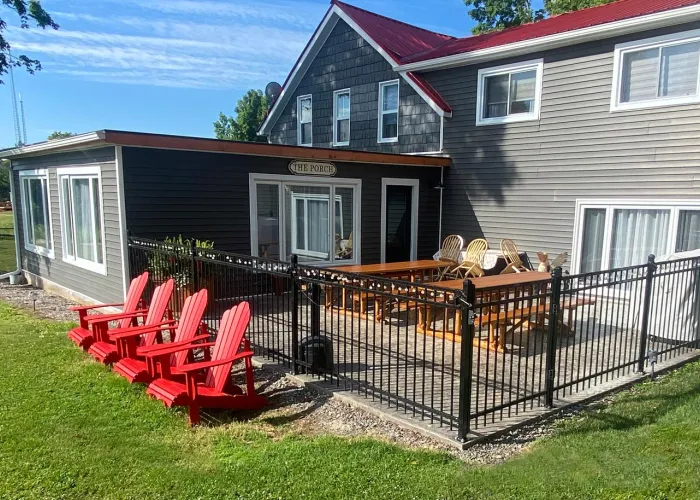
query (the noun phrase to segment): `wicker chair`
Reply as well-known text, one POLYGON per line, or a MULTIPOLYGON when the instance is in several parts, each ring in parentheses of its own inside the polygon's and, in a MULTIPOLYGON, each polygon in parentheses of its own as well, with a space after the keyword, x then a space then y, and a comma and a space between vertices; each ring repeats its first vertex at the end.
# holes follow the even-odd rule
POLYGON ((464 241, 462 237, 458 235, 448 235, 443 241, 442 247, 440 250, 440 260, 450 262, 448 263, 453 264, 449 267, 445 267, 441 272, 439 276, 439 280, 442 280, 447 274, 460 265, 461 257, 461 252, 464 245, 464 241))
POLYGON ((473 277, 481 277, 484 275, 484 271, 482 267, 483 263, 483 259, 488 249, 488 242, 484 239, 476 239, 471 241, 467 247, 465 259, 461 263, 453 272, 455 273, 458 278, 473 277))
POLYGON ((509 239, 503 239, 500 245, 502 254, 506 262, 506 267, 500 274, 527 272, 531 270, 526 267, 522 261, 516 243, 509 239))

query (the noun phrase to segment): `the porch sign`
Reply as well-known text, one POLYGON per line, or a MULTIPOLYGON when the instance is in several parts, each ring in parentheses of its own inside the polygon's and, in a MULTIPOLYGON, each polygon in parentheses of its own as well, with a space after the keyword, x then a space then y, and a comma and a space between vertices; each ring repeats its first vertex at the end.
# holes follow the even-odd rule
POLYGON ((334 176, 337 170, 335 164, 328 162, 323 162, 300 160, 296 160, 289 163, 289 169, 292 173, 300 175, 334 176))

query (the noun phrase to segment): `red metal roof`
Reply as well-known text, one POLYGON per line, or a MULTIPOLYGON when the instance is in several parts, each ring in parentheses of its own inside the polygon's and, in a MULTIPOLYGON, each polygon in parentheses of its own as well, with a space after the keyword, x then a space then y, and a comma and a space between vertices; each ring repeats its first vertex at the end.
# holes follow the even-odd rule
POLYGON ((397 62, 405 57, 432 49, 443 43, 457 39, 451 36, 431 31, 392 19, 345 3, 338 0, 331 0, 332 4, 337 6, 354 21, 381 47, 397 62))
POLYGON ((435 48, 420 53, 404 56, 400 62, 404 64, 411 62, 422 61, 499 46, 609 23, 693 5, 700 4, 700 0, 620 0, 613 3, 560 15, 551 17, 547 19, 497 32, 451 40, 435 48))
MULTIPOLYGON (((336 5, 366 32, 369 37, 383 49, 397 64, 406 56, 432 49, 443 43, 456 40, 455 37, 427 30, 361 9, 337 0, 332 0, 331 4, 336 5)), ((434 88, 419 75, 409 72, 405 75, 433 100, 436 105, 446 112, 451 113, 452 109, 434 88)))

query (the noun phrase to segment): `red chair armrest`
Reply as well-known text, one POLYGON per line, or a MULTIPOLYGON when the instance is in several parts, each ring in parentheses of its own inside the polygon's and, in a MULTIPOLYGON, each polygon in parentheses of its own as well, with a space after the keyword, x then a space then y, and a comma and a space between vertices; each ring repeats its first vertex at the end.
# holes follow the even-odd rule
POLYGON ((115 303, 111 304, 101 304, 97 305, 77 306, 70 306, 69 309, 71 311, 84 311, 109 307, 121 307, 125 304, 121 303, 115 303))
POLYGON ((194 337, 192 339, 183 341, 139 347, 137 350, 137 354, 145 357, 152 358, 167 354, 173 354, 185 350, 203 347, 205 344, 195 344, 195 342, 208 339, 210 335, 206 334, 202 334, 194 337))
POLYGON ((145 334, 150 332, 168 330, 176 327, 176 321, 172 320, 152 325, 145 325, 133 327, 121 328, 115 329, 108 333, 111 340, 116 340, 145 334))
POLYGON ((144 309, 130 313, 120 313, 89 316, 85 320, 90 324, 102 323, 106 322, 115 321, 128 318, 140 317, 144 316, 148 314, 148 310, 144 309))
POLYGON ((233 362, 243 358, 249 357, 254 355, 253 351, 242 351, 234 356, 223 360, 218 360, 198 362, 181 365, 177 370, 178 373, 187 373, 199 370, 213 367, 233 362))

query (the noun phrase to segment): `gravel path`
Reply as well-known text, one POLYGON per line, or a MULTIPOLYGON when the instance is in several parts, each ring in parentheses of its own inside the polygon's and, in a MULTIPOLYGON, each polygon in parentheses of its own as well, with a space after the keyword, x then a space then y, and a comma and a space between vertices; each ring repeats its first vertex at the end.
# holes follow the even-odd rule
MULTIPOLYGON (((261 392, 269 397, 270 405, 261 413, 247 416, 248 421, 273 436, 292 432, 307 435, 332 435, 350 438, 369 437, 406 447, 444 451, 467 462, 481 464, 498 464, 522 452, 535 440, 552 433, 557 421, 571 417, 581 410, 577 409, 517 430, 488 442, 460 451, 418 433, 382 419, 363 410, 297 385, 286 377, 281 370, 264 367, 256 369, 256 384, 261 392)), ((64 321, 75 321, 75 314, 66 310, 72 303, 65 299, 28 285, 10 286, 7 281, 0 281, 0 299, 31 312, 42 318, 64 321)), ((235 415, 223 413, 203 414, 204 420, 216 425, 224 425, 236 419, 235 415)))

